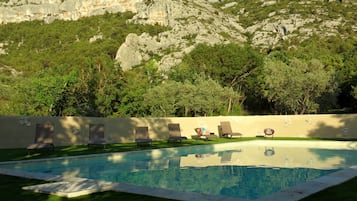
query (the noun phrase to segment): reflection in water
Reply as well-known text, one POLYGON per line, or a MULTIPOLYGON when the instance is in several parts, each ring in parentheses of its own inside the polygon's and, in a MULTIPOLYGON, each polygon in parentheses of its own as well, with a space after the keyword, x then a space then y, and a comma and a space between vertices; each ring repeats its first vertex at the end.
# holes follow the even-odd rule
POLYGON ((334 171, 335 170, 327 170, 305 169, 301 168, 297 169, 285 168, 276 169, 272 168, 266 168, 235 166, 210 166, 203 169, 192 167, 182 169, 176 168, 165 169, 160 171, 153 170, 151 171, 143 171, 132 173, 117 174, 114 179, 112 175, 101 175, 112 181, 129 183, 138 185, 164 188, 182 191, 200 192, 208 194, 228 196, 253 199, 279 191, 286 188, 291 187, 309 180, 316 178, 334 171))
POLYGON ((199 158, 205 158, 210 156, 210 154, 203 154, 199 153, 194 155, 196 156, 194 157, 199 158))
POLYGON ((52 160, 47 162, 27 163, 15 163, 11 165, 4 165, 4 167, 27 171, 48 173, 58 175, 71 175, 93 179, 109 181, 184 191, 253 199, 308 181, 345 167, 357 164, 356 150, 336 150, 316 149, 297 147, 263 146, 239 144, 239 148, 220 148, 215 151, 204 146, 200 146, 172 151, 168 150, 156 150, 152 152, 140 152, 84 157, 78 159, 72 158, 61 160, 52 160))
POLYGON ((267 156, 273 156, 275 153, 273 146, 272 148, 265 148, 264 155, 267 156))

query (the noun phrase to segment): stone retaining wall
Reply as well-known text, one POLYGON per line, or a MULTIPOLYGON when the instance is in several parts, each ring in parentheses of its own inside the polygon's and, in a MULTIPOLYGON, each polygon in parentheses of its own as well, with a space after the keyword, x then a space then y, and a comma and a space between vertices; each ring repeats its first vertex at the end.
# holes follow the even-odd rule
POLYGON ((35 134, 36 124, 41 123, 49 122, 53 124, 55 128, 54 133, 54 142, 56 146, 79 144, 87 144, 88 140, 89 124, 104 124, 105 128, 105 138, 110 143, 134 142, 134 130, 135 126, 149 126, 149 136, 155 140, 164 140, 168 138, 167 123, 180 123, 182 135, 189 138, 195 134, 194 128, 199 127, 205 127, 210 131, 218 134, 218 126, 221 121, 231 121, 232 131, 242 133, 244 137, 253 137, 259 135, 263 135, 263 130, 269 127, 275 129, 275 137, 297 137, 336 138, 357 139, 357 114, 340 115, 328 114, 326 115, 277 115, 255 116, 231 116, 209 117, 188 117, 166 118, 104 118, 80 117, 0 117, 0 148, 17 148, 25 147, 33 142, 35 134))

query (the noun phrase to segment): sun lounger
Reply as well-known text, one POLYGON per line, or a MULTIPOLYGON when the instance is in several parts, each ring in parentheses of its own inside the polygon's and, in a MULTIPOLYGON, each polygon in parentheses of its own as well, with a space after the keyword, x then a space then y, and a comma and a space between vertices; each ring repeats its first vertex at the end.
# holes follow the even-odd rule
POLYGON ((228 163, 232 162, 232 157, 233 153, 239 153, 243 151, 240 149, 236 149, 238 150, 231 150, 220 152, 219 155, 221 158, 221 163, 228 163))
POLYGON ((168 142, 182 142, 182 140, 186 140, 187 138, 182 136, 181 133, 180 124, 176 123, 169 123, 168 125, 169 135, 168 142))
POLYGON ((212 139, 216 139, 219 137, 213 133, 209 132, 204 133, 202 132, 202 128, 195 128, 196 135, 192 135, 191 138, 194 139, 207 140, 205 141, 212 139))
POLYGON ((135 130, 135 141, 138 146, 143 145, 151 145, 152 141, 152 140, 149 136, 148 128, 147 126, 144 126, 140 127, 136 127, 135 130))
POLYGON ((50 150, 54 150, 54 146, 53 141, 52 134, 54 131, 54 126, 50 123, 44 123, 40 124, 36 124, 36 131, 35 136, 34 143, 33 143, 26 147, 28 151, 35 150, 46 149, 50 150))
POLYGON ((107 143, 106 144, 105 135, 105 129, 104 124, 90 124, 89 127, 89 137, 88 146, 103 146, 103 148, 105 148, 107 143))
POLYGON ((223 121, 221 122, 220 123, 221 137, 228 138, 232 138, 237 136, 242 137, 242 134, 238 132, 232 132, 232 130, 231 125, 229 121, 223 121))

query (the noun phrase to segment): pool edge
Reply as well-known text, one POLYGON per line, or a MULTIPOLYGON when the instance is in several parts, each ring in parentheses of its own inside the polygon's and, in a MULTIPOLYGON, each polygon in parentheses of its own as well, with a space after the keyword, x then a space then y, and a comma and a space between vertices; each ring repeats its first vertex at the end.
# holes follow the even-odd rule
POLYGON ((357 176, 357 166, 351 166, 351 167, 337 171, 310 181, 281 191, 265 196, 255 200, 256 201, 294 201, 302 199, 330 187, 338 185, 351 179, 357 176))

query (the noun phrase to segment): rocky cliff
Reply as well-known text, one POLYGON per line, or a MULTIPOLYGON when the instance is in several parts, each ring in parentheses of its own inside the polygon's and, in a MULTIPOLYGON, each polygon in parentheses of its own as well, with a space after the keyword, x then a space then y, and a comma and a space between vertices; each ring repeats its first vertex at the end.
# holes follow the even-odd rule
MULTIPOLYGON (((232 42, 241 43, 249 41, 254 45, 262 48, 273 47, 281 41, 302 40, 314 34, 329 35, 337 35, 342 26, 349 26, 350 30, 356 33, 357 27, 349 24, 344 15, 336 15, 332 18, 323 16, 328 15, 325 1, 301 1, 289 3, 287 7, 281 7, 278 0, 264 1, 260 0, 254 1, 254 6, 264 11, 270 10, 263 19, 255 20, 253 24, 243 25, 243 21, 252 17, 256 9, 246 8, 238 1, 210 0, 10 0, 0 4, 0 23, 20 22, 31 20, 42 20, 50 24, 54 19, 69 20, 74 20, 84 17, 103 14, 130 11, 136 15, 130 20, 135 23, 148 24, 156 24, 171 27, 168 31, 152 36, 145 33, 141 35, 129 34, 124 43, 118 48, 116 59, 125 70, 150 59, 153 54, 161 58, 159 64, 161 69, 166 69, 180 62, 183 55, 191 50, 199 43, 207 43, 211 44, 232 42), (298 12, 295 5, 308 8, 314 6, 310 15, 304 15, 298 12)), ((344 1, 344 6, 351 6, 353 11, 357 9, 357 3, 353 1, 344 1)))
POLYGON ((100 15, 106 12, 112 13, 130 11, 136 13, 138 4, 142 3, 144 0, 10 0, 0 4, 0 24, 3 23, 18 22, 34 20, 43 20, 49 23, 55 19, 68 20, 76 20, 82 17, 86 17, 94 15, 100 15))
POLYGON ((132 34, 128 35, 126 41, 118 50, 116 58, 124 69, 129 68, 133 65, 136 65, 150 58, 150 54, 155 54, 162 58, 159 62, 160 69, 166 69, 180 62, 183 55, 193 49, 196 44, 201 43, 210 43, 208 44, 223 43, 232 41, 239 42, 245 42, 246 38, 243 27, 233 18, 228 17, 215 9, 205 1, 200 0, 192 1, 184 1, 154 0, 144 10, 140 10, 133 18, 132 21, 139 23, 159 24, 170 27, 170 30, 159 34, 155 36, 151 36, 145 33, 139 36, 132 34))

